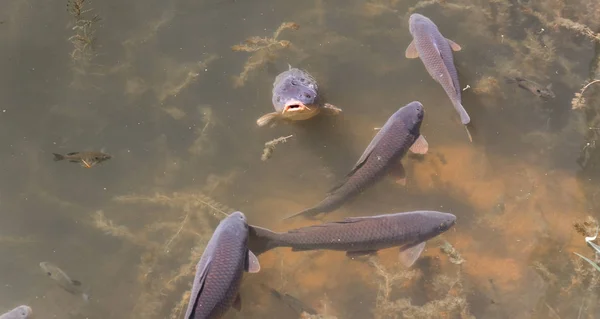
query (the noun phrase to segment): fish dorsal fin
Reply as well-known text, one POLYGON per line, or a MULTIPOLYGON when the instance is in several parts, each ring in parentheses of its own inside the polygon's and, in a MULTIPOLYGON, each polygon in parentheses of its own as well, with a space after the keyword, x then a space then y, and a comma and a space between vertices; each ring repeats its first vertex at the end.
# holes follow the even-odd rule
POLYGON ((422 242, 417 245, 411 246, 407 248, 403 247, 401 249, 399 257, 400 261, 404 266, 408 268, 412 266, 421 254, 424 249, 425 245, 425 242, 422 242))
POLYGON ((372 219, 372 217, 349 217, 351 218, 346 218, 340 221, 336 221, 326 222, 321 224, 313 225, 308 226, 294 229, 288 231, 288 233, 298 233, 309 232, 310 230, 327 227, 335 225, 346 224, 351 223, 355 223, 363 221, 367 219, 372 219))
POLYGON ((70 152, 65 155, 75 155, 79 153, 80 152, 70 152))
POLYGON ((405 52, 405 57, 411 59, 418 58, 419 56, 418 52, 416 48, 415 42, 413 39, 408 46, 405 52))
POLYGON ((207 275, 211 265, 211 261, 212 261, 210 257, 208 257, 205 264, 204 262, 202 269, 197 269, 196 277, 194 280, 197 278, 197 287, 194 287, 196 283, 193 285, 190 297, 190 301, 186 312, 185 319, 192 319, 192 315, 198 304, 199 297, 202 293, 205 286, 207 275))
POLYGON ((245 270, 250 273, 257 273, 260 271, 261 267, 257 257, 256 256, 252 251, 248 250, 246 259, 245 270))
POLYGON ((386 130, 387 132, 387 127, 384 123, 384 125, 373 138, 363 153, 354 166, 351 171, 347 176, 350 176, 364 164, 373 151, 375 147, 381 140, 385 134, 386 130))
POLYGON ((428 151, 428 143, 426 140, 423 136, 424 135, 419 135, 419 136, 412 145, 409 150, 412 152, 416 154, 426 154, 428 151))
POLYGON ((76 286, 80 286, 82 285, 80 281, 76 280, 71 280, 71 283, 76 286))
POLYGON ((453 51, 461 51, 461 49, 462 49, 460 45, 459 45, 453 41, 449 39, 446 39, 448 42, 450 46, 453 51))
POLYGON ((241 299, 241 297, 239 293, 238 293, 232 305, 232 307, 238 311, 241 311, 242 304, 241 299))

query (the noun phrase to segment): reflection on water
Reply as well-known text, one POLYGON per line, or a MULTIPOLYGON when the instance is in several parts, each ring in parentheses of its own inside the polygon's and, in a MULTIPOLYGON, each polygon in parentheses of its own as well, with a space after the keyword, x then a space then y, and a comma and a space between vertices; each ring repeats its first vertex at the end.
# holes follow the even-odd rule
POLYGON ((327 219, 430 208, 450 212, 459 217, 455 229, 428 243, 425 253, 410 270, 397 267, 397 250, 391 249, 368 261, 349 260, 339 252, 293 252, 283 248, 261 255, 262 272, 245 276, 242 288, 243 312, 230 311, 227 318, 297 318, 297 313, 272 296, 266 286, 294 296, 327 318, 595 318, 600 274, 572 252, 594 258, 583 237, 592 235, 598 207, 598 87, 590 86, 572 111, 571 101, 586 81, 599 77, 600 12, 595 0, 458 1, 366 1, 252 2, 211 0, 141 1, 73 1, 61 3, 24 0, 0 1, 0 139, 3 145, 0 190, 1 311, 27 303, 40 318, 182 318, 196 263, 220 218, 235 209, 245 212, 251 223, 279 230, 310 224, 303 219, 283 224, 277 220, 322 200, 323 193, 345 174, 389 115, 412 100, 420 100, 427 110, 422 131, 431 146, 428 156, 405 160, 408 177, 406 188, 385 180, 327 219), (474 143, 469 143, 445 93, 428 75, 420 61, 403 58, 409 41, 408 16, 412 11, 425 14, 438 24, 443 34, 463 46, 454 56, 463 90, 463 104, 472 117, 474 143), (341 117, 319 117, 300 125, 257 128, 255 119, 272 110, 270 99, 273 78, 289 64, 307 69, 318 80, 328 99, 344 110, 341 117), (51 261, 89 288, 89 303, 63 290, 39 270, 40 261, 51 261), (52 162, 52 153, 103 150, 114 158, 90 169, 52 162), (545 84, 552 83, 556 98, 545 101, 502 80, 517 75, 545 84), (294 136, 276 148, 267 161, 260 160, 265 142, 289 134, 294 136))

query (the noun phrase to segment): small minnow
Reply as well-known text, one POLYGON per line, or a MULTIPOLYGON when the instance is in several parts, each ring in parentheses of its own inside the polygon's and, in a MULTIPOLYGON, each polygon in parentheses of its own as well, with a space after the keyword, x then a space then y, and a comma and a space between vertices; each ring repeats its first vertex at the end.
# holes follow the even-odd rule
POLYGON ((68 153, 64 155, 53 153, 54 157, 54 161, 68 160, 69 162, 80 163, 82 167, 90 168, 97 164, 112 158, 112 156, 102 152, 90 151, 85 152, 74 152, 68 153))
POLYGON ((55 265, 49 262, 41 262, 39 265, 46 274, 48 276, 54 280, 65 290, 73 294, 80 294, 85 301, 89 301, 89 295, 83 291, 81 281, 71 279, 65 272, 55 265))
POLYGON ((518 77, 510 78, 505 76, 505 83, 516 83, 519 87, 528 91, 541 98, 546 99, 551 99, 555 98, 555 93, 551 90, 552 86, 552 82, 545 87, 533 81, 524 78, 518 77))

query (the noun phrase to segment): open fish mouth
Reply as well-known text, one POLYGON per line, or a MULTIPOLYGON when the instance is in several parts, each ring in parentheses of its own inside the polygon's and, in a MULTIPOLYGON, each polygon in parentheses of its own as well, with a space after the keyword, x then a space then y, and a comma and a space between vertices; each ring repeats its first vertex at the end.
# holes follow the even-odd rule
POLYGON ((286 103, 282 112, 283 114, 287 113, 302 112, 311 111, 311 108, 299 101, 295 100, 292 100, 287 103, 286 103))

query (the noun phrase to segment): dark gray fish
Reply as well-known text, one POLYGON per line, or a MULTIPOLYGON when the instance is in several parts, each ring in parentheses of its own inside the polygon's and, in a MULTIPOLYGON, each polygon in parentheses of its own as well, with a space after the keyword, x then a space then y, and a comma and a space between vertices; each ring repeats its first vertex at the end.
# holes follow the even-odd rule
POLYGON ((112 158, 112 156, 102 152, 90 151, 85 152, 74 152, 68 153, 64 155, 53 153, 54 157, 54 161, 68 160, 69 162, 80 163, 83 167, 90 168, 97 164, 112 158))
POLYGON ((318 250, 331 250, 344 251, 350 257, 373 254, 382 249, 400 246, 401 262, 409 268, 421 254, 427 240, 431 239, 446 231, 455 224, 456 216, 452 214, 434 211, 414 211, 403 213, 388 214, 366 217, 354 217, 335 222, 330 222, 296 229, 282 233, 273 232, 267 229, 251 225, 249 247, 258 255, 276 247, 291 247, 293 251, 318 250))
POLYGON ((32 310, 29 306, 25 305, 21 305, 5 313, 0 315, 0 319, 25 319, 30 318, 32 314, 32 310))
POLYGON ((337 115, 342 110, 328 103, 322 104, 319 98, 319 89, 316 80, 307 71, 296 68, 292 68, 290 65, 288 70, 283 72, 277 76, 273 84, 272 97, 272 101, 275 111, 264 115, 257 120, 257 125, 262 126, 273 124, 277 120, 296 121, 306 120, 315 116, 325 109, 337 115))
POLYGON ((241 309, 241 300, 238 293, 244 270, 255 274, 261 269, 257 257, 247 248, 248 234, 248 227, 244 213, 234 212, 220 222, 208 243, 201 258, 196 267, 196 273, 186 314, 184 319, 206 319, 221 318, 232 305, 237 309, 241 309))
POLYGON ((295 312, 297 316, 300 316, 303 312, 307 313, 311 315, 318 315, 317 311, 315 310, 298 299, 288 294, 287 293, 283 294, 276 290, 272 288, 267 287, 270 292, 272 296, 279 300, 290 308, 295 312))
POLYGON ((461 47, 453 41, 446 38, 441 34, 437 26, 428 18, 422 15, 414 13, 409 17, 409 29, 413 39, 406 50, 405 55, 408 58, 420 58, 431 77, 441 85, 450 99, 455 109, 460 116, 462 124, 468 124, 470 121, 470 117, 462 105, 461 96, 461 89, 458 78, 458 74, 454 65, 452 51, 460 51, 461 47))
POLYGON ((81 295, 85 301, 89 301, 89 295, 83 291, 82 285, 80 281, 71 279, 66 273, 57 266, 49 262, 40 262, 41 269, 45 272, 47 276, 54 280, 65 290, 73 294, 77 295, 81 295))
POLYGON ((328 192, 327 197, 314 207, 285 218, 286 219, 302 215, 311 216, 336 210, 349 200, 384 177, 394 165, 400 177, 400 183, 405 184, 404 169, 400 161, 409 150, 418 154, 425 154, 429 148, 425 139, 420 133, 420 128, 424 115, 424 109, 421 103, 416 100, 399 109, 393 114, 375 136, 350 172, 342 182, 328 192))
POLYGON ((505 77, 506 83, 516 83, 519 87, 528 91, 539 97, 546 99, 551 99, 555 98, 555 94, 551 89, 553 84, 551 83, 545 87, 533 81, 524 78, 518 77, 511 78, 505 77))

